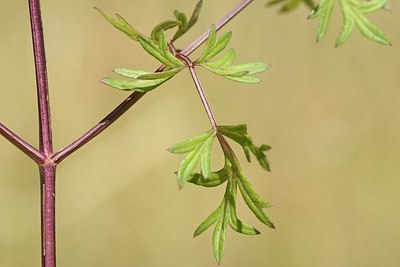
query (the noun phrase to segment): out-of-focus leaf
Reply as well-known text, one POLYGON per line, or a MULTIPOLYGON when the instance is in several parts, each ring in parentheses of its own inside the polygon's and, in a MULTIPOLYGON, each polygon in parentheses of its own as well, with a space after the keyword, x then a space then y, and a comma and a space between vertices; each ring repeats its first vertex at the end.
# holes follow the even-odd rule
POLYGON ((311 0, 271 0, 266 5, 268 6, 272 6, 280 4, 281 6, 279 12, 284 13, 286 13, 292 11, 298 7, 301 3, 305 4, 308 8, 313 8, 315 5, 313 1, 311 0))
POLYGON ((172 42, 176 40, 184 34, 189 31, 189 29, 193 27, 197 21, 201 10, 203 1, 201 0, 196 4, 196 5, 192 14, 188 22, 187 16, 183 13, 176 10, 174 14, 176 18, 179 23, 179 26, 177 31, 173 37, 172 42))
MULTIPOLYGON (((343 19, 343 25, 340 33, 336 40, 336 46, 342 45, 350 36, 355 26, 359 29, 362 35, 369 40, 381 44, 390 45, 390 41, 382 31, 365 17, 365 14, 376 12, 386 6, 388 0, 373 0, 369 1, 349 0, 339 0, 339 4, 343 19)), ((334 6, 334 0, 321 0, 319 4, 311 11, 309 18, 313 18, 320 17, 320 24, 317 33, 317 41, 320 41, 326 34, 331 19, 334 6)))
POLYGON ((224 202, 223 211, 224 215, 220 218, 215 227, 213 232, 212 241, 213 254, 218 264, 220 264, 222 259, 224 248, 225 243, 226 229, 229 222, 229 208, 225 200, 224 202))
POLYGON ((116 18, 113 18, 100 9, 96 7, 94 7, 100 14, 116 28, 118 29, 127 35, 127 36, 136 41, 138 40, 137 37, 140 33, 129 24, 124 18, 117 14, 116 13, 116 18))

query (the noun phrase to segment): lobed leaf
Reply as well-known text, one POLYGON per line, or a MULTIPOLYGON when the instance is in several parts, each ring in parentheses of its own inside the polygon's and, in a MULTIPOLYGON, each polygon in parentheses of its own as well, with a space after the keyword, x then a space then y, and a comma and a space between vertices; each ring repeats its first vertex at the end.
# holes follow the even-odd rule
MULTIPOLYGON (((340 33, 336 40, 336 46, 343 44, 349 37, 353 31, 355 25, 357 27, 363 36, 367 39, 380 44, 390 45, 390 41, 381 30, 367 19, 364 14, 375 12, 386 6, 388 0, 373 0, 369 1, 349 0, 339 0, 339 4, 343 19, 343 25, 340 33)), ((317 33, 317 41, 320 41, 325 35, 328 29, 332 16, 334 5, 334 0, 321 0, 319 4, 313 9, 309 17, 312 18, 320 17, 320 24, 317 33)))
POLYGON ((191 180, 194 175, 195 175, 194 170, 200 161, 200 164, 203 176, 207 177, 210 172, 210 158, 212 143, 214 139, 216 134, 216 130, 210 130, 210 131, 197 137, 188 140, 169 148, 168 151, 175 153, 189 153, 184 160, 182 160, 180 164, 177 172, 178 182, 179 187, 182 188, 185 182, 191 180))
POLYGON ((261 145, 260 147, 256 147, 253 142, 252 138, 250 136, 247 132, 247 126, 243 124, 242 125, 224 126, 219 126, 218 131, 225 136, 231 139, 241 145, 243 149, 247 159, 250 163, 250 156, 249 152, 253 153, 253 154, 257 159, 259 163, 265 170, 270 171, 270 166, 267 158, 264 152, 270 149, 270 147, 266 145, 261 145))

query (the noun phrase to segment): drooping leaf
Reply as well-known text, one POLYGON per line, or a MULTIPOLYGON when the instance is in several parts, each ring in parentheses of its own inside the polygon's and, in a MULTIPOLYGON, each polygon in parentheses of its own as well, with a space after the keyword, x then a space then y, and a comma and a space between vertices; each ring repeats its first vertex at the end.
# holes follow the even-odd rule
POLYGON ((272 205, 264 200, 257 194, 252 186, 245 176, 241 173, 238 173, 238 177, 240 181, 238 184, 241 193, 245 202, 250 209, 260 221, 271 228, 275 228, 274 224, 271 221, 267 215, 263 210, 265 208, 271 207, 272 205))
POLYGON ((243 222, 237 218, 236 206, 237 188, 237 183, 235 179, 232 183, 232 186, 230 190, 229 201, 230 215, 230 219, 229 223, 232 229, 239 233, 249 235, 257 235, 261 233, 255 228, 243 222))
POLYGON ((200 173, 196 173, 188 182, 189 182, 196 185, 206 187, 215 187, 220 185, 227 181, 228 178, 232 176, 230 164, 229 162, 226 162, 225 166, 220 170, 216 172, 212 172, 206 177, 200 173))
POLYGON ((136 41, 138 40, 137 37, 140 33, 129 24, 124 18, 117 14, 116 13, 116 18, 113 18, 100 9, 101 8, 94 7, 102 16, 116 28, 118 29, 127 35, 127 36, 136 41))
POLYGON ((179 187, 182 188, 185 182, 189 181, 195 175, 194 170, 199 163, 201 167, 203 176, 207 177, 210 172, 210 158, 212 143, 214 139, 216 134, 216 130, 211 130, 206 133, 173 146, 168 149, 171 153, 189 153, 184 160, 182 160, 180 164, 177 172, 178 182, 179 187))
POLYGON ((220 264, 222 259, 225 244, 226 230, 227 226, 229 222, 229 208, 225 200, 224 202, 223 211, 223 215, 219 220, 216 225, 213 232, 212 241, 213 254, 218 264, 220 264))
MULTIPOLYGON (((373 0, 369 1, 351 0, 338 0, 343 19, 343 24, 342 29, 336 41, 336 46, 343 44, 349 37, 353 31, 355 25, 364 37, 379 44, 390 45, 390 41, 382 31, 365 17, 365 14, 376 12, 386 6, 388 0, 373 0)), ((320 24, 317 33, 317 41, 320 41, 325 35, 328 29, 331 19, 334 6, 334 0, 321 0, 319 4, 312 10, 309 18, 315 18, 320 17, 320 24)))
POLYGON ((177 21, 174 21, 168 20, 160 23, 155 26, 151 33, 151 39, 154 41, 158 41, 158 35, 161 31, 165 31, 173 28, 180 25, 181 24, 177 21))
POLYGON ((264 152, 270 149, 270 147, 265 145, 261 145, 260 147, 255 146, 251 137, 247 132, 247 126, 243 124, 242 125, 224 126, 219 126, 218 129, 220 133, 233 140, 242 146, 247 159, 250 162, 249 152, 252 152, 257 159, 259 163, 265 170, 270 171, 270 168, 268 160, 264 152))

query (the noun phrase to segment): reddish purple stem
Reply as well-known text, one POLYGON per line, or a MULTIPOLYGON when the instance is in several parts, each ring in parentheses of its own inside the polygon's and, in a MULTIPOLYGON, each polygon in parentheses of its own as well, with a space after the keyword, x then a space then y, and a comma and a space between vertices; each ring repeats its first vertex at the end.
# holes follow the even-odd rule
MULTIPOLYGON (((37 88, 38 105, 39 115, 39 150, 46 159, 48 159, 53 154, 52 133, 50 112, 46 62, 44 43, 43 29, 41 15, 40 0, 29 0, 29 4, 33 45, 35 64, 37 88)), ((56 267, 56 252, 55 229, 55 192, 56 164, 48 160, 46 160, 39 168, 41 185, 41 210, 42 240, 42 267, 56 267)))

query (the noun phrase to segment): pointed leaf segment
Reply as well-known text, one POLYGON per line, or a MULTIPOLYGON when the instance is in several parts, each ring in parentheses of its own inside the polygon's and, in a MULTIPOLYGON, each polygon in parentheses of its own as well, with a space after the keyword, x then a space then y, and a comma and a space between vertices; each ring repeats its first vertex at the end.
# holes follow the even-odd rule
MULTIPOLYGON (((382 31, 365 17, 365 14, 373 13, 382 9, 387 5, 388 0, 372 0, 368 1, 350 0, 338 0, 343 19, 343 25, 340 33, 336 40, 336 46, 342 45, 351 35, 355 26, 356 26, 364 37, 379 44, 390 45, 390 41, 382 31)), ((325 36, 329 26, 334 7, 334 0, 321 0, 318 5, 314 8, 308 18, 320 18, 320 24, 317 33, 317 41, 319 41, 325 36)))
POLYGON ((269 170, 269 165, 264 152, 270 148, 264 144, 258 148, 253 143, 252 138, 248 135, 246 125, 235 125, 233 126, 218 126, 217 131, 213 129, 196 137, 190 139, 175 145, 168 149, 170 152, 179 154, 184 153, 189 153, 186 157, 180 164, 177 173, 178 184, 181 189, 185 182, 205 187, 215 187, 227 182, 224 198, 218 208, 207 217, 197 228, 194 233, 194 237, 200 235, 210 227, 215 224, 212 240, 213 255, 220 264, 223 254, 226 233, 228 224, 235 231, 242 234, 251 235, 257 235, 261 233, 255 228, 243 222, 237 217, 236 204, 238 188, 246 204, 258 219, 267 226, 274 228, 274 226, 263 209, 273 206, 270 203, 262 199, 256 192, 247 178, 242 171, 235 155, 223 136, 230 138, 242 146, 248 159, 250 151, 255 155, 264 169, 269 170), (225 164, 223 168, 215 172, 210 171, 211 153, 212 142, 217 135, 225 157, 225 164), (195 169, 199 165, 200 172, 196 174, 195 169))

